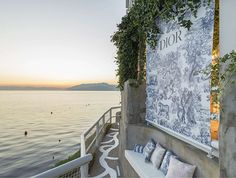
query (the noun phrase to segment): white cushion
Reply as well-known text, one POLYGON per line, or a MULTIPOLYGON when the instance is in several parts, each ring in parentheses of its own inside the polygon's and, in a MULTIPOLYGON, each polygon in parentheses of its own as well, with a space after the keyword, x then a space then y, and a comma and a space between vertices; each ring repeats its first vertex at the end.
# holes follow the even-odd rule
POLYGON ((165 176, 161 171, 154 167, 152 163, 149 163, 145 162, 145 158, 143 154, 138 153, 131 150, 125 150, 125 156, 128 161, 133 168, 136 172, 141 178, 165 178, 165 176))
POLYGON ((151 161, 153 164, 157 169, 159 168, 164 156, 166 150, 163 148, 158 144, 157 144, 155 149, 153 153, 152 152, 151 161))
POLYGON ((192 178, 195 170, 196 168, 197 167, 186 163, 184 163, 172 157, 170 159, 170 162, 168 170, 166 177, 167 178, 192 178))

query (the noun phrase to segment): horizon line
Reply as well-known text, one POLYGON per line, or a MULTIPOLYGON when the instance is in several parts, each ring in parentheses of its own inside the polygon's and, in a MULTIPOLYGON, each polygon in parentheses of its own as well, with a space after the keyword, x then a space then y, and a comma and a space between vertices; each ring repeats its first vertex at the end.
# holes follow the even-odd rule
POLYGON ((64 86, 58 85, 32 85, 28 84, 22 85, 1 85, 0 83, 0 90, 67 90, 72 87, 81 85, 86 84, 100 84, 104 83, 109 85, 113 85, 117 86, 119 84, 115 83, 117 84, 105 82, 89 82, 87 83, 83 83, 77 84, 64 86))
POLYGON ((40 88, 51 88, 64 89, 75 86, 83 84, 96 84, 105 83, 111 85, 117 85, 119 84, 115 81, 100 82, 100 81, 90 81, 86 82, 74 82, 69 84, 68 82, 68 84, 62 83, 53 83, 52 81, 51 85, 48 81, 48 83, 36 84, 24 83, 26 84, 0 84, 0 87, 19 87, 20 89, 20 87, 24 88, 22 87, 40 88))

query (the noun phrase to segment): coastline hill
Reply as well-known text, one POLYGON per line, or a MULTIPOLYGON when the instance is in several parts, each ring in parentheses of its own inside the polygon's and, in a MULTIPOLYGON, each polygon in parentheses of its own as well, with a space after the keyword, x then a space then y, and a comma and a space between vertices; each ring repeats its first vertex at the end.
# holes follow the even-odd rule
POLYGON ((50 90, 73 91, 118 91, 118 90, 115 85, 111 85, 106 83, 92 83, 88 84, 84 84, 76 85, 71 87, 65 88, 48 87, 44 87, 26 86, 0 86, 0 91, 3 90, 50 90))
POLYGON ((106 83, 91 83, 89 84, 82 84, 74 86, 67 88, 67 90, 80 91, 118 91, 118 90, 115 85, 111 85, 106 83))

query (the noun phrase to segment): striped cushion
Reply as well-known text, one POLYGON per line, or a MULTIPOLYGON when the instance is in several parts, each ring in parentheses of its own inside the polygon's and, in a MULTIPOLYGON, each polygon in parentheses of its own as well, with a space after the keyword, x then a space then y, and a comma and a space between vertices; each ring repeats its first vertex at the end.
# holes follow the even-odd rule
POLYGON ((178 157, 174 155, 174 153, 168 150, 167 150, 164 157, 160 167, 160 170, 166 175, 168 171, 169 164, 171 157, 176 158, 178 157))
POLYGON ((135 144, 134 148, 134 152, 143 153, 144 146, 139 144, 135 144))

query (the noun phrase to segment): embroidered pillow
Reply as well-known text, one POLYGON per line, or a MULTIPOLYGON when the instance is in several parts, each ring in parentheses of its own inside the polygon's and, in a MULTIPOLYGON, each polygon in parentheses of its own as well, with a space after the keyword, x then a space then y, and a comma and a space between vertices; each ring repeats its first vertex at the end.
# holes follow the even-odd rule
POLYGON ((157 169, 159 168, 164 156, 166 150, 163 148, 158 144, 157 144, 155 149, 152 154, 151 159, 151 161, 153 164, 157 169))
POLYGON ((170 162, 167 174, 165 177, 166 178, 192 178, 195 170, 196 168, 197 167, 189 164, 187 164, 182 162, 172 157, 170 158, 170 162))
POLYGON ((134 149, 133 148, 134 152, 143 153, 144 146, 139 144, 135 144, 134 149))
POLYGON ((150 159, 153 152, 155 148, 156 144, 154 140, 152 138, 151 141, 150 139, 144 148, 143 153, 145 157, 145 162, 150 162, 150 159))
POLYGON ((164 156, 163 160, 161 164, 160 169, 164 174, 165 175, 166 175, 168 170, 170 159, 172 157, 176 158, 177 156, 174 155, 171 151, 167 150, 164 156))

